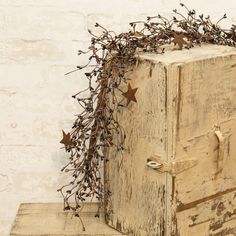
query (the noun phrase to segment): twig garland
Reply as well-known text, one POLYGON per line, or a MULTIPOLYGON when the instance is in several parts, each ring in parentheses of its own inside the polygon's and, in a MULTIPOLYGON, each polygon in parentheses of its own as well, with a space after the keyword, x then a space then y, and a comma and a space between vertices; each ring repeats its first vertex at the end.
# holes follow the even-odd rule
POLYGON ((91 71, 84 73, 89 85, 87 89, 72 96, 80 104, 83 109, 74 122, 71 133, 66 134, 63 130, 63 138, 60 142, 65 145, 65 149, 70 155, 69 162, 66 166, 62 168, 62 171, 71 173, 72 181, 57 190, 64 196, 64 210, 74 210, 74 215, 78 217, 86 198, 94 199, 94 196, 99 202, 104 202, 104 197, 112 193, 105 193, 103 187, 102 178, 100 170, 108 157, 104 156, 104 148, 115 147, 117 151, 121 151, 125 149, 125 132, 119 123, 118 117, 118 113, 130 104, 130 102, 137 102, 135 95, 139 88, 132 88, 127 75, 131 67, 137 63, 137 52, 151 52, 160 54, 164 53, 164 45, 169 44, 173 44, 178 45, 179 50, 185 48, 189 49, 195 45, 201 45, 201 43, 207 43, 221 45, 236 46, 236 26, 234 25, 228 30, 222 29, 218 24, 227 17, 224 15, 217 23, 213 23, 209 16, 205 17, 202 15, 197 16, 195 10, 189 10, 183 3, 179 4, 186 9, 186 16, 181 14, 177 10, 173 10, 174 15, 170 20, 160 15, 152 17, 147 17, 147 22, 139 21, 130 23, 132 30, 118 35, 97 23, 94 25, 102 30, 102 34, 97 36, 90 31, 91 37, 91 44, 86 52, 79 50, 78 55, 84 54, 88 55, 88 63, 83 66, 79 66, 68 74, 81 69, 93 67, 91 71), (83 93, 89 93, 87 97, 79 96, 83 93), (127 87, 127 91, 121 91, 125 84, 127 87), (74 204, 70 203, 74 199, 74 204))

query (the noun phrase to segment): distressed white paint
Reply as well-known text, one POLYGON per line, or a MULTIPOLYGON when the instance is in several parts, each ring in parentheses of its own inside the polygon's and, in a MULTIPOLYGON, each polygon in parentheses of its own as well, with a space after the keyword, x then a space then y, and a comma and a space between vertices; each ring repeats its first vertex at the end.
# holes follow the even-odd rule
MULTIPOLYGON (((128 29, 128 22, 139 19, 145 19, 146 15, 153 15, 159 13, 168 14, 171 9, 178 7, 179 0, 122 0, 118 1, 104 0, 39 0, 0 0, 0 131, 0 200, 2 204, 0 210, 0 236, 7 236, 20 202, 45 202, 62 201, 56 190, 64 180, 64 175, 59 174, 59 170, 66 161, 66 155, 60 148, 59 142, 62 128, 69 130, 73 120, 73 114, 79 111, 77 104, 71 99, 71 95, 84 86, 79 73, 64 77, 64 73, 70 71, 79 61, 76 55, 77 49, 84 49, 90 40, 86 29, 92 29, 95 22, 97 21, 106 26, 119 31, 128 29)), ((226 12, 230 15, 229 19, 236 23, 236 6, 234 0, 226 1, 220 0, 216 2, 212 0, 205 1, 201 0, 191 1, 191 7, 212 15, 221 15, 226 12)))
POLYGON ((231 47, 212 45, 204 45, 188 50, 168 50, 164 55, 141 53, 140 61, 129 76, 131 85, 138 88, 136 96, 138 103, 131 103, 126 110, 117 116, 126 133, 126 148, 121 154, 111 148, 108 153, 109 161, 105 166, 105 177, 106 188, 112 192, 111 198, 107 203, 107 221, 110 225, 127 234, 140 236, 153 235, 163 236, 214 235, 224 235, 236 232, 235 223, 235 216, 236 212, 234 204, 236 180, 235 169, 236 161, 235 157, 236 127, 235 123, 236 105, 235 97, 236 85, 235 75, 236 55, 236 49, 231 47), (155 171, 147 166, 151 159, 154 164, 159 164, 155 171))

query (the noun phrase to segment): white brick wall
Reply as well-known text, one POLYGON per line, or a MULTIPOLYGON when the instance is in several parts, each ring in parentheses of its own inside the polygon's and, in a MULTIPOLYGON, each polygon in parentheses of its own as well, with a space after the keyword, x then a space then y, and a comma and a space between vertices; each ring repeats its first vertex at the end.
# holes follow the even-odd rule
MULTIPOLYGON (((168 14, 174 8, 178 7, 178 0, 53 0, 0 0, 0 200, 1 204, 0 211, 0 236, 8 235, 18 207, 21 202, 57 202, 62 200, 56 189, 65 181, 65 177, 58 172, 66 161, 66 154, 60 148, 61 128, 69 131, 74 118, 73 114, 78 112, 78 104, 70 97, 83 87, 84 83, 80 78, 80 73, 75 73, 65 77, 64 74, 74 68, 79 63, 85 61, 77 57, 77 50, 85 48, 89 40, 87 29, 92 29, 96 21, 119 32, 128 29, 128 22, 140 19, 145 19, 147 15, 154 15, 158 13, 168 14)), ((236 22, 236 0, 210 0, 206 1, 200 0, 193 0, 189 6, 214 16, 221 15, 226 12, 230 16, 229 20, 236 22)))

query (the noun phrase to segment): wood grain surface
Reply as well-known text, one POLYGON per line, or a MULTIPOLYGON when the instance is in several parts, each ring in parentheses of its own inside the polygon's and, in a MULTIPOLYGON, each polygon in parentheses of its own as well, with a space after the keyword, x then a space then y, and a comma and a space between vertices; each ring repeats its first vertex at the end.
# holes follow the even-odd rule
POLYGON ((78 218, 74 217, 71 212, 63 212, 63 204, 55 203, 26 203, 20 205, 14 224, 12 228, 10 236, 76 236, 90 236, 94 235, 103 236, 117 236, 122 234, 106 225, 104 219, 103 214, 100 218, 94 217, 96 213, 97 209, 97 203, 89 203, 85 204, 83 211, 81 215, 83 221, 86 229, 87 230, 83 231, 81 223, 78 218))
POLYGON ((107 203, 106 218, 108 223, 128 235, 149 236, 181 236, 236 235, 236 224, 235 220, 236 208, 234 199, 236 195, 236 57, 236 49, 224 46, 204 45, 190 50, 174 51, 169 49, 164 55, 150 54, 145 53, 139 56, 140 60, 137 66, 130 74, 130 82, 134 87, 138 87, 137 97, 137 104, 132 104, 120 114, 120 119, 127 134, 127 148, 122 154, 112 150, 108 152, 109 160, 105 169, 106 188, 112 192, 111 200, 107 203), (168 166, 168 171, 158 170, 154 170, 146 166, 148 158, 156 157, 168 166), (194 160, 195 165, 191 165, 190 160, 194 160), (187 166, 188 168, 178 169, 187 166))

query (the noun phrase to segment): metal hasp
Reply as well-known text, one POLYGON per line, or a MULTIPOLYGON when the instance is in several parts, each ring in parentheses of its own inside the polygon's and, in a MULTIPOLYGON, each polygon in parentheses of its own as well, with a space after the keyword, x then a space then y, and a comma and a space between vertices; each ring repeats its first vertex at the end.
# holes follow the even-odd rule
POLYGON ((172 162, 165 162, 158 156, 155 155, 148 159, 147 160, 147 165, 148 167, 153 169, 160 173, 167 172, 172 175, 176 175, 180 173, 197 165, 198 162, 197 159, 191 158, 193 159, 185 159, 172 162))
POLYGON ((220 173, 223 169, 224 164, 225 160, 225 140, 226 140, 224 136, 221 132, 220 130, 216 130, 215 133, 215 134, 217 138, 219 143, 218 150, 218 155, 217 166, 217 170, 216 174, 220 173))

